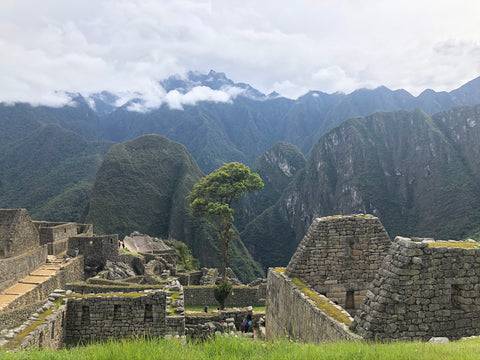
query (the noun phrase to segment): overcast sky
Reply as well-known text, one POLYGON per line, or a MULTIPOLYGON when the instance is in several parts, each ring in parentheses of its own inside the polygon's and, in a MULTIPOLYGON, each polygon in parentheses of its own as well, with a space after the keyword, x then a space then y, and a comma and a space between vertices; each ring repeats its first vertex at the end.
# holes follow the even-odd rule
POLYGON ((35 103, 56 104, 64 100, 54 91, 63 90, 86 94, 103 90, 125 93, 135 91, 149 94, 150 98, 166 96, 156 82, 170 75, 191 70, 225 72, 234 82, 245 82, 265 93, 276 91, 285 96, 295 98, 311 89, 330 93, 340 91, 348 93, 360 87, 374 88, 383 84, 392 89, 404 88, 415 95, 426 88, 449 91, 480 75, 480 0, 319 0, 315 1, 287 0, 258 1, 242 0, 191 0, 0 0, 0 101, 27 101, 35 103))

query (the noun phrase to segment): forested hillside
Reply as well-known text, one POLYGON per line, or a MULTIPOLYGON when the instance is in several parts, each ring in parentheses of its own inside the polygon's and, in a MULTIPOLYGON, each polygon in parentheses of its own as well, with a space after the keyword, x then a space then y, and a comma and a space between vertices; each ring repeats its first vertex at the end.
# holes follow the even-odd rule
POLYGON ((313 149, 304 169, 300 171, 275 205, 267 210, 248 225, 242 233, 242 239, 263 266, 285 265, 314 218, 336 214, 369 213, 378 216, 392 237, 398 235, 461 239, 478 230, 480 222, 480 186, 478 154, 480 150, 480 105, 470 107, 457 107, 430 117, 420 109, 412 111, 380 112, 364 117, 352 118, 321 137, 313 149))
MULTIPOLYGON (((221 248, 218 240, 204 219, 197 219, 190 215, 189 203, 186 197, 203 174, 194 160, 183 145, 158 135, 146 135, 130 141, 113 146, 106 155, 98 172, 88 205, 85 221, 94 224, 97 233, 118 233, 121 238, 136 230, 153 236, 179 240, 187 244, 195 257, 199 259, 203 266, 218 267, 221 262, 221 248)), ((250 281, 265 274, 254 260, 236 235, 230 246, 229 264, 241 280, 250 281)))

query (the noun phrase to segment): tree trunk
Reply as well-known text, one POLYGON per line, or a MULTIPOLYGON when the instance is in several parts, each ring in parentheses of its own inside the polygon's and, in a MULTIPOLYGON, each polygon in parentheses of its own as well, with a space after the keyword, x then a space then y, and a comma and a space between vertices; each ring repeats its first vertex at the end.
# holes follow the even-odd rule
POLYGON ((226 272, 228 253, 229 241, 231 224, 230 222, 229 224, 227 224, 221 240, 222 244, 222 255, 223 259, 222 268, 222 282, 225 283, 226 281, 226 272))

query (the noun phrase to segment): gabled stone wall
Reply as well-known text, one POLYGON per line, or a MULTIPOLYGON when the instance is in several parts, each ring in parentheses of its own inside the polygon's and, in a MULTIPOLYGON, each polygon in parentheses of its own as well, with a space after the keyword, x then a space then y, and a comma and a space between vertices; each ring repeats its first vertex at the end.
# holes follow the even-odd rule
POLYGON ((383 226, 378 218, 371 215, 349 215, 347 216, 333 216, 315 219, 296 251, 286 269, 285 274, 290 277, 298 277, 318 292, 326 296, 351 312, 358 308, 362 302, 365 294, 392 242, 383 226))
POLYGON ((39 234, 37 230, 25 209, 0 209, 0 258, 5 258, 14 257, 36 249, 40 246, 39 234))
POLYGON ((466 336, 480 335, 480 248, 467 249, 456 243, 449 243, 450 247, 432 247, 426 242, 414 242, 407 238, 397 237, 384 260, 366 296, 365 301, 350 328, 366 339, 391 340, 427 340, 432 337, 447 337, 451 340, 466 336))

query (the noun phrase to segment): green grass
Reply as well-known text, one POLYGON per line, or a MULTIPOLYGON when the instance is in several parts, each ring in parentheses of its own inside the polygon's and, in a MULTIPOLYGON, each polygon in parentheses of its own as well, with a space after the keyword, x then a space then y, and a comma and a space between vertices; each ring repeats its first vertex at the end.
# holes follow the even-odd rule
POLYGON ((67 359, 72 360, 79 359, 83 360, 94 359, 139 359, 143 360, 152 359, 193 359, 197 360, 210 359, 260 359, 264 360, 273 359, 277 360, 288 359, 392 359, 400 360, 405 359, 460 359, 464 360, 477 359, 480 348, 480 339, 473 339, 454 342, 447 345, 436 345, 416 342, 384 344, 351 342, 315 345, 298 343, 287 341, 263 342, 237 338, 232 339, 219 337, 214 341, 209 341, 202 343, 187 342, 176 340, 150 339, 152 340, 135 339, 107 342, 74 347, 58 350, 38 350, 22 351, 15 353, 0 353, 0 359, 67 359))

